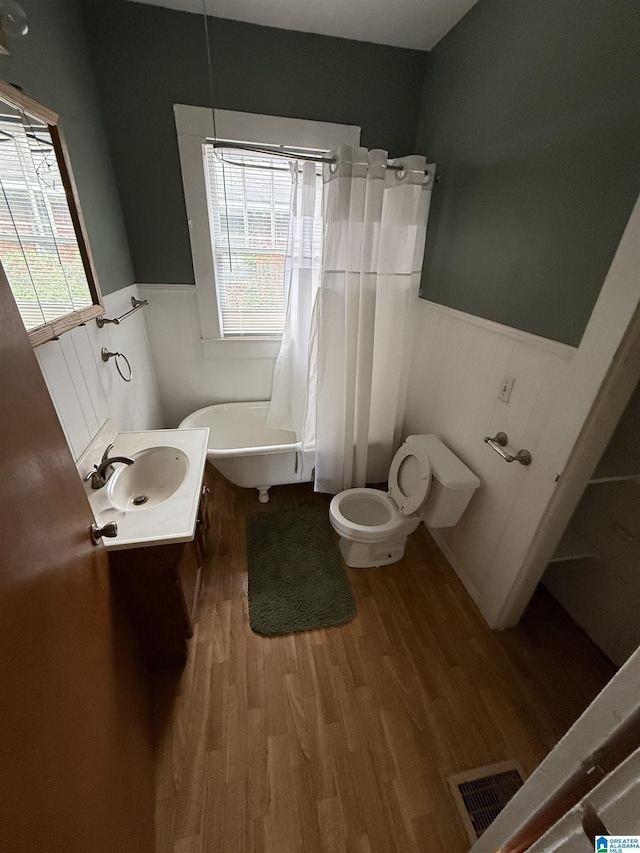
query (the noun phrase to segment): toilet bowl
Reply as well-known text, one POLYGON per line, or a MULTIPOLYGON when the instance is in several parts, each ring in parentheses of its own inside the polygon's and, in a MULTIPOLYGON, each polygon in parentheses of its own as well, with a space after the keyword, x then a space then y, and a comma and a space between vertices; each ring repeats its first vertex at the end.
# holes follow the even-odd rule
POLYGON ((345 490, 334 497, 330 504, 329 513, 332 526, 339 536, 339 545, 343 558, 348 566, 359 568, 388 565, 396 562, 403 557, 407 538, 423 520, 429 527, 444 527, 456 524, 481 481, 434 435, 410 435, 394 456, 389 473, 389 493, 369 488, 356 488, 345 490))

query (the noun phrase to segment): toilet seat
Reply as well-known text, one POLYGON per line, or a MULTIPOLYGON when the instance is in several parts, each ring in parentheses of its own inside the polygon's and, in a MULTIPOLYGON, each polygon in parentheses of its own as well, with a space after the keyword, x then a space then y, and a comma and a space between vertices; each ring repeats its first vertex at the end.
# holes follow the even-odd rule
POLYGON ((414 442, 408 441, 402 445, 393 458, 389 474, 389 493, 369 488, 354 488, 343 491, 334 497, 330 504, 330 516, 334 527, 340 535, 359 542, 381 542, 394 536, 405 527, 408 517, 413 516, 427 497, 431 481, 431 465, 426 451, 414 442))
POLYGON ((420 445, 414 442, 409 438, 398 450, 392 461, 389 473, 389 495, 398 507, 399 513, 403 516, 409 516, 416 512, 426 499, 430 489, 431 481, 431 464, 426 450, 420 445))
POLYGON ((395 534, 402 524, 403 520, 394 501, 390 498, 388 494, 379 490, 361 487, 346 490, 333 497, 330 504, 330 516, 335 529, 341 535, 346 536, 357 541, 382 541, 395 534), (380 508, 381 511, 386 513, 386 519, 381 523, 364 523, 364 517, 358 520, 358 516, 368 514, 367 509, 371 510, 371 504, 380 508), (354 511, 349 513, 350 504, 354 511))

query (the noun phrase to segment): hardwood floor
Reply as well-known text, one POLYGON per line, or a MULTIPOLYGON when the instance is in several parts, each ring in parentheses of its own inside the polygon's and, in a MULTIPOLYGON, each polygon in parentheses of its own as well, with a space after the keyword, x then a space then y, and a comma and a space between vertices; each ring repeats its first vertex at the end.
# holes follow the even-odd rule
POLYGON ((613 674, 615 669, 547 594, 538 593, 519 628, 499 634, 489 631, 458 579, 424 528, 411 535, 403 561, 385 568, 347 571, 359 612, 347 626, 268 639, 253 634, 247 621, 245 523, 248 515, 294 504, 328 504, 330 498, 312 493, 310 484, 273 488, 269 505, 259 505, 255 491, 235 488, 216 474, 214 479, 212 545, 198 623, 184 672, 164 672, 155 676, 157 749, 157 853, 274 853, 340 851, 351 853, 416 853, 434 849, 465 851, 470 847, 444 780, 446 774, 516 757, 529 774, 613 674))

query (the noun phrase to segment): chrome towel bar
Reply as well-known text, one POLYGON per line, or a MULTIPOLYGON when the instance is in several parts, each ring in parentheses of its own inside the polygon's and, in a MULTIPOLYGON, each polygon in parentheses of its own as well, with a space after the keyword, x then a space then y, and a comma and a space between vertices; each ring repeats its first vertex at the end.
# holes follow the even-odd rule
POLYGON ((484 436, 484 442, 486 443, 502 457, 505 461, 510 462, 517 461, 524 465, 529 465, 532 461, 532 455, 527 449, 520 449, 516 455, 511 455, 502 449, 508 444, 508 437, 506 433, 502 432, 498 432, 494 437, 484 436))
POLYGON ((148 305, 148 300, 139 300, 132 296, 131 299, 132 308, 128 311, 119 317, 111 319, 101 316, 96 318, 96 322, 99 328, 103 328, 104 325, 109 323, 118 325, 120 321, 127 317, 138 310, 142 307, 148 305))

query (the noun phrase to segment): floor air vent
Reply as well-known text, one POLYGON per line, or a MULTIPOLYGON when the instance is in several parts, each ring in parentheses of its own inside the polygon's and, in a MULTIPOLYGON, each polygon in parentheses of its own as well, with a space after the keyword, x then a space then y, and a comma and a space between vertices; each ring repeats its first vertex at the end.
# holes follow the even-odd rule
POLYGON ((518 761, 508 761, 452 775, 447 777, 453 796, 461 816, 470 841, 475 842, 489 826, 517 791, 523 784, 524 774, 518 761))

